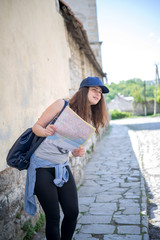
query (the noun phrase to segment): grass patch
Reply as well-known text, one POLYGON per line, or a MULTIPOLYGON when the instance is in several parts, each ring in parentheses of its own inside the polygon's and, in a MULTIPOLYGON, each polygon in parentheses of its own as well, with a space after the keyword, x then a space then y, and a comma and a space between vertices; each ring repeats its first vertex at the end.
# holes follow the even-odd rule
POLYGON ((37 232, 41 229, 45 222, 45 218, 44 214, 40 214, 40 217, 36 224, 34 228, 36 232, 37 232))
POLYGON ((132 113, 131 112, 127 112, 119 111, 115 109, 115 110, 110 111, 111 119, 113 120, 117 119, 128 118, 132 116, 132 113))
MULTIPOLYGON (((115 109, 115 110, 110 111, 111 118, 112 120, 126 118, 132 118, 145 117, 145 115, 132 115, 132 114, 131 112, 119 111, 115 109)), ((147 114, 146 118, 147 116, 154 117, 159 117, 160 115, 160 113, 155 114, 157 115, 151 114, 147 114)))
POLYGON ((41 213, 40 216, 39 220, 37 221, 35 226, 32 225, 31 221, 26 221, 23 226, 22 229, 23 231, 27 232, 25 238, 24 236, 23 240, 30 240, 34 234, 34 233, 39 231, 41 229, 45 222, 45 218, 44 214, 41 213))
POLYGON ((86 154, 91 154, 91 151, 89 150, 85 151, 88 153, 86 154))
POLYGON ((157 115, 151 115, 151 117, 156 117, 160 116, 160 113, 155 114, 157 115))

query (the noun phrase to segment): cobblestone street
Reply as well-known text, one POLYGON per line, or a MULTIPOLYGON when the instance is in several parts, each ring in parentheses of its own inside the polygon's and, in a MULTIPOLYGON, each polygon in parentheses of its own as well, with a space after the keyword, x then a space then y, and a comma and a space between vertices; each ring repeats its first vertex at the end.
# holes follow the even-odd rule
POLYGON ((77 229, 77 233, 74 238, 76 240, 89 239, 97 240, 95 239, 112 240, 148 240, 148 223, 146 215, 147 200, 144 186, 145 182, 141 173, 138 162, 133 150, 128 132, 129 128, 118 123, 118 122, 112 121, 109 133, 103 137, 101 141, 97 145, 95 151, 92 155, 92 159, 87 165, 85 171, 84 183, 78 192, 79 196, 80 213, 77 229))
POLYGON ((147 118, 137 119, 134 125, 129 121, 122 122, 125 124, 128 124, 128 126, 132 131, 129 132, 136 155, 139 160, 141 168, 145 178, 146 189, 148 197, 148 210, 147 212, 149 216, 149 234, 150 240, 160 240, 160 117, 152 118, 147 118))
MULTIPOLYGON (((111 121, 111 126, 108 133, 97 143, 95 150, 91 155, 91 159, 85 168, 84 181, 78 191, 80 212, 76 231, 74 236, 74 240, 149 240, 160 240, 160 231, 159 233, 160 225, 160 155, 159 151, 160 147, 160 118, 145 117, 143 118, 128 119, 111 121), (149 227, 148 229, 147 203, 148 201, 149 227), (146 194, 146 188, 147 190, 148 200, 146 194)), ((44 239, 44 234, 38 233, 33 240, 44 239)))

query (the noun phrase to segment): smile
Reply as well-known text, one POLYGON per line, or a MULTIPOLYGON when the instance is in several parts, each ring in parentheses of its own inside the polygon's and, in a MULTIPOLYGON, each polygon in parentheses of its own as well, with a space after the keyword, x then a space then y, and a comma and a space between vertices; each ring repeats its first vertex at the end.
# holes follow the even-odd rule
POLYGON ((97 101, 100 99, 97 97, 92 97, 97 101))

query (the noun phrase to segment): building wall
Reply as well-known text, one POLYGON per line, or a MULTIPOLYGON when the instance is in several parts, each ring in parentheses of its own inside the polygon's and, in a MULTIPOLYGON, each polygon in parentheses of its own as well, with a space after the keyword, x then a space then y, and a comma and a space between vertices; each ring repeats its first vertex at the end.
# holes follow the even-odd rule
POLYGON ((97 17, 97 11, 96 0, 80 0, 82 1, 76 0, 65 0, 65 1, 71 8, 75 15, 83 24, 84 28, 87 32, 88 37, 90 44, 90 45, 100 65, 102 66, 101 51, 101 42, 99 42, 98 28, 97 17))
MULTIPOLYGON (((134 101, 133 108, 133 115, 145 115, 145 105, 141 103, 135 103, 134 101)), ((149 101, 147 102, 146 103, 146 114, 154 114, 154 101, 149 101)), ((156 113, 160 113, 160 103, 157 103, 156 106, 156 113)))
POLYGON ((89 76, 97 76, 102 79, 102 77, 100 73, 94 68, 93 64, 89 61, 84 52, 83 49, 80 49, 79 46, 73 38, 70 32, 67 32, 67 37, 69 45, 70 51, 69 65, 70 71, 71 86, 70 91, 70 95, 71 97, 74 93, 79 87, 81 80, 89 76))
POLYGON ((55 1, 49 0, 27 0, 16 0, 12 2, 9 0, 0 1, 0 14, 1 18, 0 25, 0 92, 1 99, 0 106, 1 117, 0 119, 1 145, 1 153, 0 170, 6 169, 6 163, 5 159, 8 148, 24 129, 33 125, 44 109, 56 99, 69 96, 70 81, 69 62, 70 53, 68 44, 66 40, 65 27, 63 19, 56 9, 55 1))
POLYGON ((39 210, 33 219, 23 211, 24 203, 24 191, 26 171, 19 172, 18 170, 10 168, 6 168, 6 157, 8 150, 16 139, 26 128, 31 127, 48 105, 52 103, 55 99, 69 96, 70 80, 69 63, 70 51, 66 36, 64 20, 57 10, 55 1, 49 0, 27 0, 0 1, 0 79, 0 94, 1 98, 0 107, 0 133, 1 131, 0 144, 1 147, 0 156, 0 239, 7 240, 22 239, 26 233, 21 229, 29 219, 34 224, 39 216, 39 210))
MULTIPOLYGON (((0 239, 7 240, 13 240, 22 239, 27 233, 21 228, 29 221, 35 224, 41 210, 39 206, 35 217, 31 217, 24 212, 24 189, 25 185, 26 171, 20 171, 6 166, 6 156, 9 149, 18 136, 27 128, 31 127, 48 105, 58 98, 66 98, 72 95, 78 88, 81 80, 89 75, 92 76, 96 75, 102 78, 87 58, 83 51, 72 37, 72 34, 68 32, 63 18, 58 11, 58 0, 48 0, 13 0, 15 1, 6 0, 0 2, 0 14, 1 18, 0 25, 0 91, 1 97, 0 110, 1 114, 0 125, 1 136, 0 143, 1 144, 0 179, 0 239)), ((89 154, 93 149, 97 139, 95 135, 88 142, 86 148, 87 152, 84 158, 70 158, 70 163, 77 185, 79 184, 83 176, 83 168, 89 158, 89 154)))
MULTIPOLYGON (((154 114, 154 101, 150 101, 146 102, 146 107, 144 103, 137 103, 132 100, 128 100, 128 99, 118 94, 116 97, 107 104, 108 108, 110 111, 115 110, 115 109, 119 111, 132 112, 133 115, 145 115, 145 111, 146 113, 147 114, 154 114)), ((158 102, 156 105, 156 113, 160 113, 160 105, 158 102)))
POLYGON ((115 98, 108 103, 108 105, 107 105, 109 110, 115 110, 115 109, 119 111, 121 111, 132 112, 133 110, 133 100, 126 100, 125 98, 118 94, 115 98))

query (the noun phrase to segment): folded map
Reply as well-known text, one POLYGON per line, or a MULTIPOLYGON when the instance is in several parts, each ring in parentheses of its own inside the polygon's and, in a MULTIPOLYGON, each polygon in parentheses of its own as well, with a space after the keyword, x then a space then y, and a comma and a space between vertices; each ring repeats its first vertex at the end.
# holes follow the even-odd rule
POLYGON ((92 135, 95 131, 95 128, 90 124, 85 121, 79 116, 68 106, 67 106, 58 118, 54 124, 55 128, 56 126, 56 131, 54 135, 50 136, 47 137, 49 142, 50 141, 54 141, 53 144, 67 150, 71 151, 78 148, 81 145, 85 144, 85 143, 92 135))

